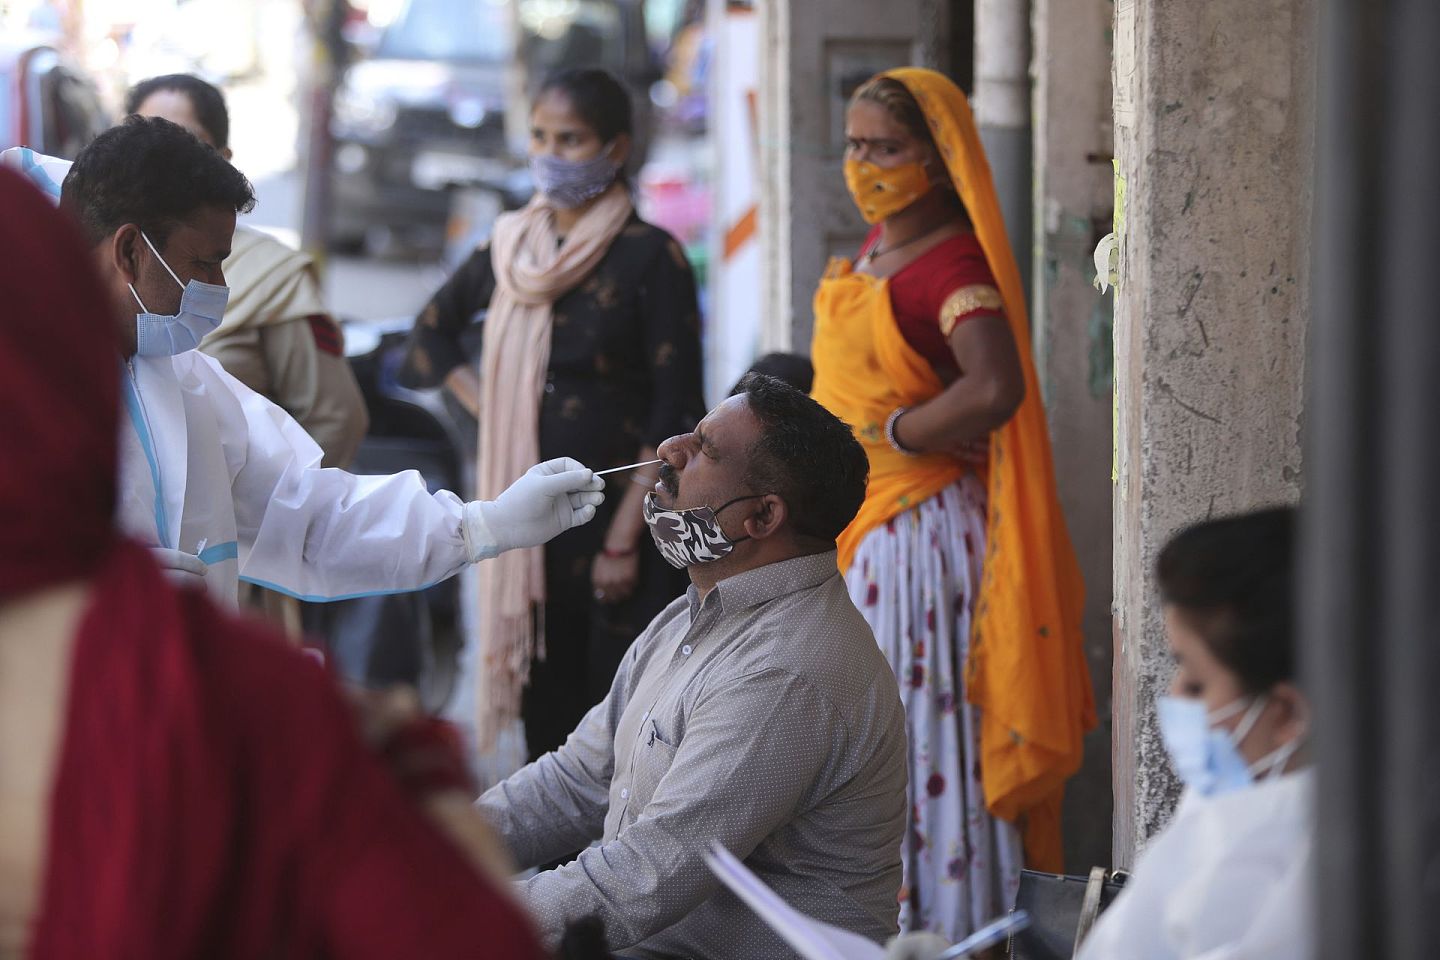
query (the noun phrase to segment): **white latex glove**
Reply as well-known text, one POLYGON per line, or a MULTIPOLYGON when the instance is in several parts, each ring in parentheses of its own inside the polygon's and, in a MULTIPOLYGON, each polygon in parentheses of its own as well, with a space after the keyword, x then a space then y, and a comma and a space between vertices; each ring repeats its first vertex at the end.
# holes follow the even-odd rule
POLYGON ((173 549, 161 547, 150 547, 151 556, 161 568, 172 583, 185 586, 202 586, 209 567, 198 556, 173 549))
POLYGON ((470 562, 493 557, 509 549, 538 546, 572 528, 589 522, 604 499, 604 480, 572 458, 560 458, 535 465, 493 501, 478 501, 465 504, 463 531, 470 562))

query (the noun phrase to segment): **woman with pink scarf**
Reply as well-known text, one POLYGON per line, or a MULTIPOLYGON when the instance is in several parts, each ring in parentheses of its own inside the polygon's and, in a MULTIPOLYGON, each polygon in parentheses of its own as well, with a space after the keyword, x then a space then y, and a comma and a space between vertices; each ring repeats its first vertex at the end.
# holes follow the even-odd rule
MULTIPOLYGON (((631 104, 626 90, 607 72, 590 69, 563 71, 542 84, 531 111, 531 167, 538 193, 526 207, 497 219, 491 242, 478 248, 432 299, 417 320, 400 380, 408 386, 445 385, 480 421, 478 491, 501 489, 540 454, 558 450, 600 469, 654 459, 659 441, 690 429, 704 412, 695 280, 682 249, 671 235, 637 217, 624 171, 632 146, 631 104), (479 367, 467 361, 460 335, 484 311, 479 367)), ((516 551, 482 569, 477 664, 478 735, 482 746, 521 716, 532 760, 561 744, 589 708, 602 699, 630 642, 667 603, 684 591, 688 580, 645 546, 642 497, 655 480, 652 471, 612 474, 610 494, 596 521, 539 549, 516 551)))

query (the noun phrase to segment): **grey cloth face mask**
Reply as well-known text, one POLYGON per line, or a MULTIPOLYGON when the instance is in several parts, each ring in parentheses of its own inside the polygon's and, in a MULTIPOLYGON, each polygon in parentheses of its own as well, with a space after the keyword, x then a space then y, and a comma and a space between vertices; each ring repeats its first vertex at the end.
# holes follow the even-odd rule
POLYGON ((610 158, 608 148, 595 157, 585 161, 572 161, 550 155, 535 155, 530 158, 530 169, 537 189, 559 208, 572 209, 600 195, 614 182, 620 167, 610 158))

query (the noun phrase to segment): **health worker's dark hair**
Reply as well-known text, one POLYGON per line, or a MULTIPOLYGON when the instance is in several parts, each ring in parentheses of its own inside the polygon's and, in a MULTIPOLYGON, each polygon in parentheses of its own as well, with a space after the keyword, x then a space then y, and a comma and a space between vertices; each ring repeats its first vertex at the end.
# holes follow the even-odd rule
POLYGON ((1259 694, 1281 682, 1295 679, 1293 570, 1296 509, 1280 507, 1199 523, 1177 534, 1162 550, 1156 564, 1162 602, 1176 609, 1197 632, 1217 660, 1236 675, 1247 694, 1259 694))
POLYGON ((856 515, 864 499, 868 474, 868 456, 847 425, 810 397, 775 377, 751 372, 737 384, 737 395, 743 395, 752 414, 761 424, 761 436, 749 449, 745 482, 758 493, 774 493, 787 504, 791 525, 798 537, 832 543, 856 515))
POLYGON ((174 225, 189 220, 206 207, 218 207, 244 214, 253 208, 255 199, 251 183, 220 154, 181 127, 164 119, 132 116, 119 125, 104 132, 80 153, 63 182, 61 205, 77 219, 90 242, 96 245, 129 222, 140 226, 157 246, 163 248, 174 225))

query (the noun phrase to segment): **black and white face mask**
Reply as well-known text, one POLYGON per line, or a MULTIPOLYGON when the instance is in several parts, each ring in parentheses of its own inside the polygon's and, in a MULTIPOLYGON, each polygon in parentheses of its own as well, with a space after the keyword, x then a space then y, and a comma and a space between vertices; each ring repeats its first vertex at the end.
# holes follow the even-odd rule
POLYGON ((678 510, 669 510, 657 505, 653 491, 644 498, 643 516, 656 546, 664 559, 676 568, 683 569, 693 565, 717 561, 729 555, 737 544, 749 538, 744 536, 735 541, 725 535, 718 521, 718 513, 737 502, 759 498, 765 495, 752 495, 737 497, 716 508, 700 507, 678 510))

